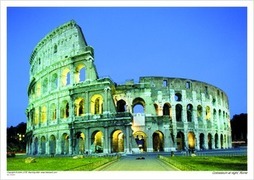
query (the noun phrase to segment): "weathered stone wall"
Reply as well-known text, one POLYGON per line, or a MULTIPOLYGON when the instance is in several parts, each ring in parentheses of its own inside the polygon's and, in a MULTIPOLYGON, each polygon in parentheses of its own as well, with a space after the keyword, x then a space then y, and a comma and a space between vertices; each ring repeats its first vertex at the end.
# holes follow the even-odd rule
POLYGON ((218 149, 231 147, 231 140, 230 115, 227 94, 220 89, 207 83, 189 79, 164 77, 141 77, 138 84, 131 80, 123 84, 116 84, 109 78, 99 78, 94 63, 94 53, 93 48, 87 45, 80 27, 73 20, 53 30, 41 40, 35 48, 30 59, 30 82, 28 89, 29 103, 27 109, 27 134, 29 138, 27 149, 27 154, 60 154, 109 153, 137 153, 138 149, 137 139, 144 139, 143 150, 149 152, 194 149, 218 149))

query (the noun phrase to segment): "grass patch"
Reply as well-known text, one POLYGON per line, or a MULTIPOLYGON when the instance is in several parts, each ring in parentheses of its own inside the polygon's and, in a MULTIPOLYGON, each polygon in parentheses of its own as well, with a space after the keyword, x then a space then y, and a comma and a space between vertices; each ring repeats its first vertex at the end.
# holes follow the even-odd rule
POLYGON ((26 160, 27 156, 17 156, 14 158, 7 158, 7 171, 90 171, 95 169, 109 162, 117 159, 119 157, 113 156, 115 157, 85 157, 81 159, 74 159, 71 157, 35 157, 36 161, 35 163, 31 163, 29 164, 25 163, 25 158, 26 160))
POLYGON ((189 156, 176 156, 172 157, 160 156, 160 159, 172 165, 181 170, 186 171, 247 171, 247 156, 235 156, 231 157, 219 156, 197 156, 193 157, 189 156))

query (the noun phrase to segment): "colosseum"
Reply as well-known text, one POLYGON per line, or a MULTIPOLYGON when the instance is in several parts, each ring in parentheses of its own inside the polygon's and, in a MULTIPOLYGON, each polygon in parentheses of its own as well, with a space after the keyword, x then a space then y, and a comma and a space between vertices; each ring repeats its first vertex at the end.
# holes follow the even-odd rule
POLYGON ((26 110, 27 120, 27 131, 26 135, 28 138, 26 150, 27 154, 39 155, 60 154, 66 155, 106 153, 137 153, 140 149, 145 152, 161 152, 182 151, 188 149, 200 150, 205 149, 220 149, 231 148, 231 134, 229 104, 227 94, 219 88, 204 82, 183 78, 148 76, 150 77, 140 77, 138 83, 134 83, 134 80, 128 80, 122 84, 118 84, 108 77, 99 77, 94 62, 94 49, 88 45, 81 29, 75 21, 72 20, 55 29, 44 37, 35 47, 30 58, 30 79, 28 89, 29 104, 26 110))

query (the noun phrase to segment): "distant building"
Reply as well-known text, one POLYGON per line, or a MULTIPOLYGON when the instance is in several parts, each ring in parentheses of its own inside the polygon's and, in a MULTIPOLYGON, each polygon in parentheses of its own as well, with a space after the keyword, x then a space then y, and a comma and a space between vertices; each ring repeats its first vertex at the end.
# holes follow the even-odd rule
POLYGON ((172 150, 201 149, 219 149, 231 147, 231 139, 230 116, 228 100, 226 93, 214 86, 207 83, 189 79, 166 77, 141 77, 138 84, 131 79, 124 84, 117 84, 108 77, 99 78, 94 61, 94 50, 87 43, 81 29, 73 20, 55 29, 43 38, 34 49, 30 59, 30 83, 28 89, 29 103, 27 109, 27 135, 28 139, 26 150, 27 154, 61 154, 106 153, 137 153, 141 145, 144 152, 168 152, 172 150))

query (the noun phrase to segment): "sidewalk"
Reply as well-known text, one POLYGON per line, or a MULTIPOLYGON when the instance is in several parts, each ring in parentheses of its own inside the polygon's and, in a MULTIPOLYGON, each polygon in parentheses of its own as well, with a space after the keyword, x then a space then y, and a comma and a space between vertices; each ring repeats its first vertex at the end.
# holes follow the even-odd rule
POLYGON ((146 159, 136 159, 141 156, 128 156, 122 157, 116 161, 106 165, 96 170, 101 171, 176 171, 178 170, 174 168, 158 159, 156 156, 147 156, 145 155, 141 157, 143 157, 146 159))

